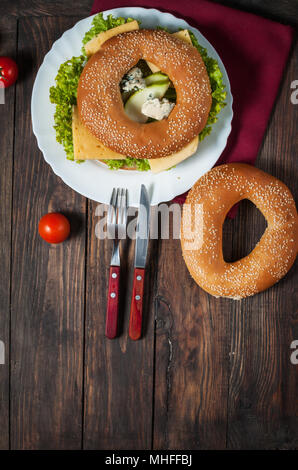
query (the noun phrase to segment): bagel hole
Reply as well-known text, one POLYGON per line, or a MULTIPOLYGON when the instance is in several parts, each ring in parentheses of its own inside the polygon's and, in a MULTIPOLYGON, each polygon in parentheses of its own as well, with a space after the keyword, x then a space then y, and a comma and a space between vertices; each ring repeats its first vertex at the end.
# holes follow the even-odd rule
POLYGON ((223 257, 226 262, 234 262, 248 255, 256 246, 263 234, 267 226, 267 222, 263 215, 251 201, 245 199, 238 203, 238 211, 235 218, 226 217, 223 226, 223 235, 222 239, 223 247, 223 257))
MULTIPOLYGON (((137 87, 127 92, 123 87, 125 82, 129 81, 128 75, 131 70, 137 68, 141 70, 142 75, 142 79, 144 79, 150 75, 153 75, 154 73, 150 68, 145 60, 142 59, 137 62, 137 64, 128 71, 122 78, 119 84, 120 91, 122 99, 124 106, 129 99, 135 92, 139 91, 137 87)), ((169 87, 165 93, 162 98, 158 98, 161 100, 165 98, 171 103, 176 104, 176 96, 177 98, 176 90, 173 84, 169 78, 170 83, 169 87)), ((157 120, 151 117, 148 117, 146 125, 157 120)), ((130 115, 129 117, 132 119, 137 121, 137 119, 133 119, 130 115)), ((164 73, 162 72, 154 72, 157 73, 164 73)), ((153 81, 151 84, 154 85, 153 81)))

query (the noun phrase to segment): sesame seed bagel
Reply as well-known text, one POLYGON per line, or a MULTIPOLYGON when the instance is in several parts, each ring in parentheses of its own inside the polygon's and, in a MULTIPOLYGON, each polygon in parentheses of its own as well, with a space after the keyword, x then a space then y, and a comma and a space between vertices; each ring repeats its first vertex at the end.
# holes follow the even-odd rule
POLYGON ((294 200, 288 188, 280 181, 274 177, 258 169, 248 165, 239 163, 222 165, 214 168, 197 181, 189 193, 183 208, 181 241, 183 256, 190 273, 194 280, 206 291, 215 297, 226 297, 238 299, 253 295, 268 288, 280 280, 288 272, 295 260, 298 249, 298 218, 294 200), (249 255, 235 262, 228 263, 224 261, 222 248, 222 229, 225 218, 231 207, 243 199, 247 199, 253 202, 262 213, 267 221, 267 227, 259 242, 249 255))
POLYGON ((165 157, 180 150, 196 136, 200 133, 206 124, 212 101, 210 84, 206 68, 200 55, 196 48, 163 31, 138 30, 117 35, 106 41, 98 52, 89 59, 79 79, 77 101, 80 119, 90 131, 95 136, 107 147, 126 156, 140 159, 165 157), (167 119, 146 124, 135 122, 128 118, 124 110, 119 84, 123 76, 142 59, 147 60, 157 65, 161 71, 167 74, 175 86, 178 101, 167 119))

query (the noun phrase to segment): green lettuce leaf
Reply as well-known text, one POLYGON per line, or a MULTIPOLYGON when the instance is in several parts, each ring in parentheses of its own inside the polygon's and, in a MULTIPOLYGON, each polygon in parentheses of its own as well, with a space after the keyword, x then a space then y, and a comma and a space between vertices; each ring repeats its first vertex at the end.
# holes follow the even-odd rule
POLYGON ((146 171, 150 170, 150 166, 148 161, 147 159, 143 159, 127 158, 128 159, 118 160, 104 160, 104 161, 108 166, 111 170, 117 170, 123 167, 133 167, 140 171, 146 171))
POLYGON ((90 30, 86 32, 82 42, 83 42, 82 52, 84 56, 86 54, 83 46, 101 32, 106 31, 113 28, 129 22, 134 21, 132 18, 125 18, 121 17, 115 18, 112 14, 108 15, 107 19, 103 19, 103 13, 98 13, 94 18, 92 22, 92 26, 90 30))
POLYGON ((76 104, 77 100, 77 89, 79 79, 86 61, 83 55, 78 57, 74 57, 60 65, 56 79, 56 85, 50 88, 50 101, 56 105, 56 109, 54 115, 54 128, 56 132, 56 140, 63 145, 67 158, 74 161, 72 130, 72 106, 76 104))
POLYGON ((193 33, 189 31, 190 36, 193 44, 198 50, 204 62, 209 78, 211 86, 212 94, 212 103, 211 108, 206 125, 199 135, 199 140, 202 141, 206 136, 210 134, 212 130, 212 126, 218 119, 218 115, 223 107, 226 106, 226 97, 225 86, 223 83, 223 76, 217 61, 213 58, 208 56, 206 49, 199 44, 197 39, 193 33))

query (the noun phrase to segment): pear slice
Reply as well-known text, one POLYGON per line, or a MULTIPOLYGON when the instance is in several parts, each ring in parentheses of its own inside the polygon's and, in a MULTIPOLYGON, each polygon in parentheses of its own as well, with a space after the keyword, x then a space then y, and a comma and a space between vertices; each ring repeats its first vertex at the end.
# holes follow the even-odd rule
POLYGON ((125 112, 131 120, 141 123, 147 123, 148 117, 141 113, 142 106, 147 100, 156 98, 161 99, 164 95, 169 87, 170 83, 169 81, 163 81, 154 83, 142 89, 135 92, 127 101, 124 107, 125 112))
POLYGON ((146 86, 148 86, 152 84, 157 82, 168 81, 169 79, 167 75, 160 72, 156 72, 158 73, 154 73, 146 77, 145 78, 145 82, 146 86))

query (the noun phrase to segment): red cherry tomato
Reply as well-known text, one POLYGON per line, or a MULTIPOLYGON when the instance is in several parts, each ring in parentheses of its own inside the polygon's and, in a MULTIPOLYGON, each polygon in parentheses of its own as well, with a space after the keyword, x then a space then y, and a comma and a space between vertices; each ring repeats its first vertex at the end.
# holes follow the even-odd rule
POLYGON ((68 238, 70 231, 70 225, 68 220, 63 214, 57 213, 48 213, 41 218, 39 222, 39 228, 38 226, 40 236, 48 243, 53 243, 57 244, 62 242, 68 238))
POLYGON ((18 75, 18 67, 15 61, 9 57, 1 56, 0 59, 0 82, 5 85, 3 86, 6 88, 14 84, 17 79, 18 75))

